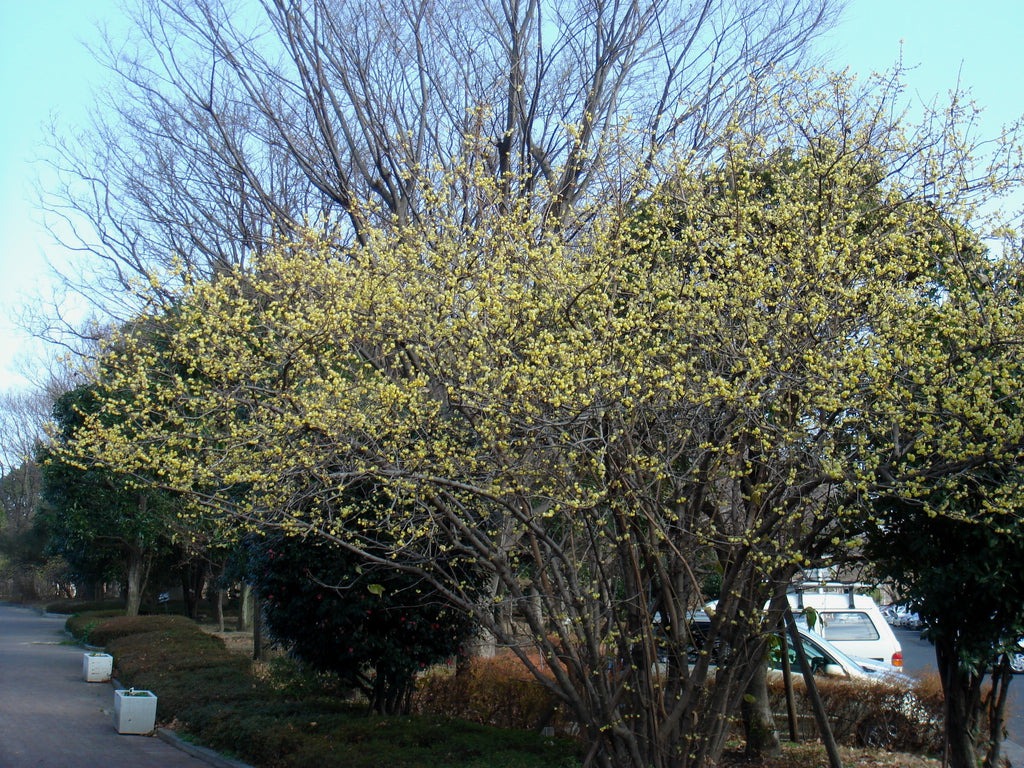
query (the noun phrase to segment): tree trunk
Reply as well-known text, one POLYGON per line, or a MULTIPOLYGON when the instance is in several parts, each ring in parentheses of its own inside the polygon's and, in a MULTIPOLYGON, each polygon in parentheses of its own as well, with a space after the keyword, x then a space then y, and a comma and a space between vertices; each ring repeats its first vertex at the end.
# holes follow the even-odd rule
POLYGON ((194 560, 186 565, 182 573, 182 582, 184 597, 186 605, 186 615, 193 620, 198 619, 200 601, 206 582, 208 570, 208 564, 204 561, 197 564, 194 560))
POLYGON ((373 713, 389 716, 410 714, 411 706, 411 696, 414 685, 413 679, 396 673, 383 670, 378 666, 370 695, 370 708, 373 713))
POLYGON ((961 667, 955 642, 939 637, 935 642, 937 666, 941 677, 946 709, 946 765, 950 768, 978 768, 978 731, 981 701, 981 676, 961 667))
POLYGON ((741 709, 746 739, 746 755, 748 760, 759 760, 780 755, 781 746, 769 699, 767 681, 767 660, 763 659, 753 665, 755 669, 748 685, 741 705, 741 709))
POLYGON ((251 629, 253 625, 253 595, 251 586, 243 582, 239 599, 239 612, 236 627, 237 631, 245 631, 251 629))
POLYGON ((1009 668, 1009 663, 1005 655, 1002 655, 992 674, 992 686, 987 698, 989 740, 988 747, 983 764, 983 768, 998 768, 1003 764, 1001 752, 1005 733, 1005 712, 1008 694, 1009 686, 1013 676, 1009 668))
MULTIPOLYGON (((492 658, 496 655, 497 639, 493 631, 486 626, 482 626, 472 642, 472 647, 467 654, 467 659, 473 657, 492 658)), ((496 574, 491 574, 483 592, 486 610, 496 611, 497 598, 501 591, 500 580, 496 574)))
POLYGON ((225 630, 224 607, 226 592, 224 585, 224 566, 222 562, 215 565, 208 565, 206 570, 209 575, 210 596, 210 602, 213 613, 213 619, 222 634, 225 630))
POLYGON ((799 725, 789 653, 788 633, 783 631, 780 635, 780 648, 787 713, 790 741, 795 743, 800 741, 799 725))
POLYGON ((218 627, 218 631, 222 633, 225 631, 224 608, 224 602, 225 590, 221 589, 216 589, 214 597, 214 617, 218 627))
POLYGON ((126 616, 137 616, 140 609, 143 589, 147 569, 146 560, 141 549, 137 547, 128 547, 126 616))
POLYGON ((267 649, 264 641, 263 632, 263 621, 258 599, 253 595, 253 619, 252 623, 253 631, 253 659, 257 661, 266 661, 267 649))
POLYGON ((837 745, 830 727, 824 707, 819 695, 812 671, 809 665, 791 608, 787 604, 784 611, 784 616, 787 630, 803 674, 809 697, 818 727, 819 733, 828 755, 830 768, 843 768, 837 745))

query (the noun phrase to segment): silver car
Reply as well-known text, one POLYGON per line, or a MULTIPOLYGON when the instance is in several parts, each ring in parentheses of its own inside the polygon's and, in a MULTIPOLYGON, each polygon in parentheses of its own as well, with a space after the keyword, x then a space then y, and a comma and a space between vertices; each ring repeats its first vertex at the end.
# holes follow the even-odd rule
MULTIPOLYGON (((885 681, 906 686, 912 686, 914 681, 897 667, 884 661, 851 656, 826 639, 803 624, 799 622, 797 625, 807 660, 814 674, 840 678, 885 681)), ((782 658, 778 653, 770 655, 769 665, 771 669, 782 670, 782 658)), ((802 673, 797 663, 795 649, 789 648, 790 663, 795 673, 802 673)))

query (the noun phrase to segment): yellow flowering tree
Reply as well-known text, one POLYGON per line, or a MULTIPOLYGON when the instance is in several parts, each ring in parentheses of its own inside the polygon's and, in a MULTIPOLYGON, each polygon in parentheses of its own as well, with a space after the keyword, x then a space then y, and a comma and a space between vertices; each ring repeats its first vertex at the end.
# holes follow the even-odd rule
MULTIPOLYGON (((345 250, 315 235, 281 244, 251 271, 186 285, 171 316, 143 318, 100 361, 99 376, 133 399, 112 398, 74 447, 80 457, 142 472, 196 499, 231 526, 302 531, 424 579, 514 649, 553 691, 592 744, 588 765, 673 767, 705 766, 717 759, 747 683, 757 671, 774 618, 761 610, 811 558, 847 543, 848 523, 877 488, 906 496, 923 492, 925 479, 1021 446, 1021 424, 998 420, 987 402, 945 399, 941 410, 901 396, 903 381, 937 381, 954 350, 920 332, 939 315, 963 342, 977 340, 978 307, 1000 316, 999 339, 1021 338, 1020 307, 975 279, 948 280, 951 270, 971 273, 983 252, 956 204, 966 153, 935 154, 938 136, 911 143, 890 119, 891 91, 847 93, 841 78, 823 84, 793 81, 784 100, 771 87, 757 116, 781 126, 771 143, 736 122, 712 159, 695 166, 679 158, 638 208, 599 211, 570 241, 549 228, 534 206, 509 204, 486 173, 458 170, 480 201, 503 201, 471 221, 445 215, 448 185, 423 184, 420 193, 433 213, 414 224, 365 230, 362 242, 345 250), (721 573, 722 589, 709 640, 722 646, 715 686, 707 686, 711 658, 693 652, 687 616, 705 600, 700 585, 709 568, 721 573), (490 575, 494 601, 480 602, 478 589, 447 578, 432 563, 434 551, 490 575), (365 519, 346 503, 346 488, 370 480, 392 499, 365 519), (933 446, 927 471, 906 455, 910 432, 933 446)), ((997 375, 1018 392, 1017 347, 1005 344, 997 375)), ((985 260, 1016 271, 1013 253, 985 260)), ((944 392, 963 386, 962 378, 947 375, 944 392)))
POLYGON ((951 768, 999 765, 1008 687, 1012 678, 1005 654, 1013 651, 1024 628, 1024 580, 1017 565, 1024 551, 1021 486, 1021 358, 1019 354, 1021 270, 1016 259, 987 259, 976 238, 961 230, 952 230, 960 246, 946 271, 936 276, 927 310, 913 327, 902 329, 893 343, 923 351, 940 364, 926 371, 904 359, 894 358, 888 371, 893 412, 903 414, 874 439, 885 449, 880 476, 872 497, 874 513, 865 520, 865 550, 876 572, 893 583, 922 619, 936 654, 936 664, 945 697, 946 757, 951 768))

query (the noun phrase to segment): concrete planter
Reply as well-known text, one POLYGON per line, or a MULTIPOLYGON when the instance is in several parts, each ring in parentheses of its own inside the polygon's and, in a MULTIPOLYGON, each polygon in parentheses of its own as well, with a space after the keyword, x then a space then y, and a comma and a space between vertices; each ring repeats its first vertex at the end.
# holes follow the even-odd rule
POLYGON ((113 717, 115 729, 122 734, 148 734, 154 731, 157 702, 157 696, 150 691, 130 689, 115 690, 114 711, 113 717))
POLYGON ((113 657, 109 654, 97 652, 87 652, 83 654, 83 676, 86 682, 108 682, 111 678, 113 657))

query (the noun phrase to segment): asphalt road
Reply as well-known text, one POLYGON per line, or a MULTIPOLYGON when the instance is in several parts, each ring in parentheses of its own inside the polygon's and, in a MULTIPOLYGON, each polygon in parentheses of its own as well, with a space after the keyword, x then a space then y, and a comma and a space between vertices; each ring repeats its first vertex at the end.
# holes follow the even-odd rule
POLYGON ((45 617, 30 609, 0 604, 0 765, 4 768, 108 768, 119 766, 138 768, 209 768, 209 763, 192 756, 156 737, 117 734, 112 723, 113 689, 109 683, 85 683, 82 673, 82 647, 66 644, 63 617, 45 617))
MULTIPOLYGON (((1010 684, 1008 697, 1006 718, 1007 736, 1006 755, 1010 758, 1013 768, 1024 768, 1024 728, 1024 675, 1018 675, 1010 684)), ((904 658, 904 670, 907 674, 917 677, 928 674, 937 674, 934 652, 934 647, 926 640, 920 639, 919 632, 898 628, 893 629, 902 647, 904 658)))

